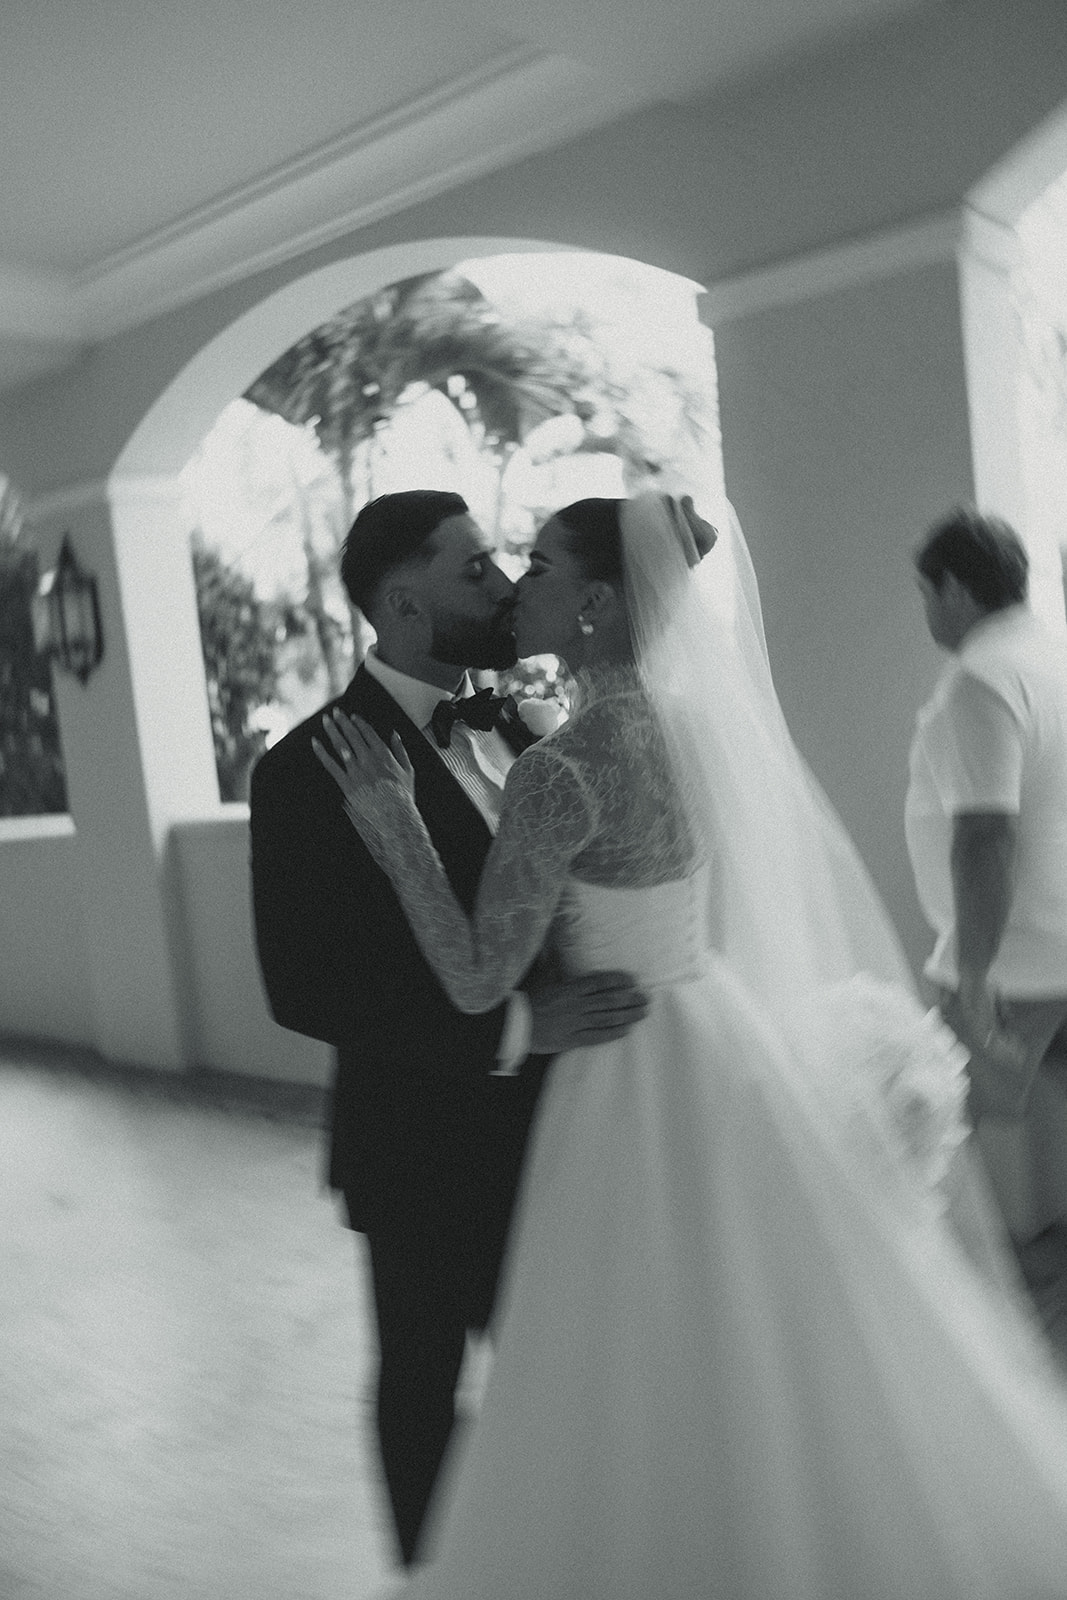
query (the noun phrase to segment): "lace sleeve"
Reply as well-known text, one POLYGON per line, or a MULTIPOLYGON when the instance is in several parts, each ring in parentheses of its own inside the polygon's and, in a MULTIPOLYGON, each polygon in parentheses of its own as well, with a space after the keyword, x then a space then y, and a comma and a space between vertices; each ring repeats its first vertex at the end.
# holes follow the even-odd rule
POLYGON ((499 830, 485 863, 472 918, 468 918, 455 898, 420 815, 410 803, 377 820, 349 813, 378 863, 389 876, 404 907, 417 943, 457 1009, 469 1013, 485 1012, 499 1003, 525 974, 542 945, 559 903, 570 865, 596 831, 595 803, 573 762, 547 745, 529 749, 511 769, 506 783, 499 830))

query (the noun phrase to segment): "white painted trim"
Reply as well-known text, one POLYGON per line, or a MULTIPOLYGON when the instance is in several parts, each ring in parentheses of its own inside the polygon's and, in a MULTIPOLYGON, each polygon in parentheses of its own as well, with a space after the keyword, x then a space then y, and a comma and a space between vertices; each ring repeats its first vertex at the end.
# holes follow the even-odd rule
POLYGON ((180 498, 181 491, 175 477, 164 474, 130 474, 113 476, 107 480, 73 485, 44 493, 27 502, 24 515, 28 523, 34 525, 77 513, 87 508, 102 505, 117 506, 172 503, 180 498))
POLYGON ((116 481, 168 480, 165 468, 178 472, 226 403, 240 393, 286 348, 340 309, 397 280, 424 272, 443 271, 471 257, 523 252, 574 250, 573 244, 492 237, 465 237, 421 240, 387 246, 326 265, 291 281, 249 308, 199 350, 173 378, 144 415, 117 458, 111 475, 116 481))
MULTIPOLYGON (((462 237, 405 242, 332 263, 286 285, 248 310, 193 357, 147 412, 116 461, 109 483, 73 486, 40 496, 26 507, 29 522, 39 522, 110 499, 170 501, 175 493, 173 476, 156 469, 167 464, 160 455, 174 457, 177 471, 223 404, 246 386, 278 353, 336 310, 387 283, 419 272, 443 270, 467 258, 492 254, 574 251, 574 243, 531 239, 462 237)), ((703 291, 702 318, 710 326, 805 300, 924 265, 958 260, 965 250, 1008 264, 1015 233, 966 207, 896 229, 857 239, 711 285, 703 291)))
POLYGON ((192 233, 216 220, 229 217, 244 206, 271 193, 291 193, 304 180, 321 178, 324 171, 355 156, 365 160, 373 146, 384 143, 400 130, 418 125, 423 119, 475 96, 488 83, 524 69, 537 55, 526 47, 519 47, 415 97, 400 106, 365 121, 259 177, 220 196, 135 243, 99 261, 90 276, 103 275, 129 261, 156 250, 171 240, 192 233))
POLYGON ((109 503, 113 506, 133 506, 171 504, 181 499, 182 493, 177 477, 165 474, 113 475, 107 481, 106 487, 109 503))
POLYGON ((76 830, 73 818, 67 813, 52 814, 21 817, 0 818, 0 846, 62 838, 75 838, 76 830))
MULTIPOLYGON (((273 358, 322 320, 382 285, 420 272, 443 270, 471 257, 520 252, 575 250, 573 242, 470 237, 427 239, 393 245, 332 263, 287 284, 252 307, 204 346, 174 378, 145 414, 115 463, 114 477, 150 478, 172 462, 177 472, 226 401, 242 391, 273 358)), ((702 297, 701 318, 711 326, 759 311, 812 299, 835 290, 920 266, 956 260, 967 238, 968 219, 961 210, 922 219, 915 224, 861 238, 709 286, 702 297)))
POLYGON ((608 83, 567 57, 535 53, 522 46, 382 116, 204 207, 70 279, 47 279, 0 267, 0 333, 57 339, 102 339, 439 194, 455 186, 562 143, 634 108, 632 90, 608 83))
POLYGON ((963 212, 963 230, 961 240, 961 254, 980 259, 985 265, 1008 278, 1022 262, 1024 254, 1021 242, 1014 226, 1009 223, 984 213, 972 206, 967 206, 963 212))
POLYGON ((250 807, 247 801, 220 802, 213 809, 182 816, 171 823, 171 833, 175 836, 199 831, 226 828, 233 832, 247 826, 250 818, 250 807))
POLYGON ((701 309, 702 319, 713 327, 727 321, 813 299, 856 285, 921 266, 956 260, 965 229, 961 212, 954 211, 926 218, 900 228, 850 240, 708 286, 701 309))
POLYGON ((26 502, 24 508, 25 521, 32 527, 60 517, 71 515, 90 507, 108 503, 108 485, 104 479, 95 482, 72 485, 44 493, 26 502))
MULTIPOLYGON (((631 91, 606 82, 573 59, 518 46, 389 112, 376 117, 98 262, 81 274, 36 273, 0 261, 0 337, 40 342, 59 356, 147 320, 476 178, 574 138, 640 107, 631 91)), ((956 211, 739 275, 707 290, 708 321, 721 322, 916 266, 949 259, 958 242, 956 211)), ((973 189, 966 207, 995 224, 1009 225, 1067 161, 1067 112, 1060 110, 1037 129, 973 189)))
POLYGON ((1048 186, 1067 170, 1067 101, 1010 150, 1007 156, 977 183, 967 197, 968 204, 977 212, 1010 229, 1048 186))

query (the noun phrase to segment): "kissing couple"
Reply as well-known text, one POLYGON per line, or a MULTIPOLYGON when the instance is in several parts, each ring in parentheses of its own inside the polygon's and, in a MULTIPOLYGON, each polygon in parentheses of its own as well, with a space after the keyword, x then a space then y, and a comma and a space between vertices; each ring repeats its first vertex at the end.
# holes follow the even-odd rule
MULTIPOLYGON (((409 971, 390 970, 375 992, 349 949, 322 956, 353 1020, 358 1060, 400 1038, 391 1076, 364 1071, 357 1125, 420 1085, 445 1129, 471 1079, 456 1054, 412 1067, 412 1023, 396 1009, 418 969, 433 976, 429 1016, 454 1010, 481 1043, 483 1080, 526 1087, 530 1150, 507 1180, 519 1191, 505 1256, 498 1212, 492 1366, 478 1419, 434 1475, 420 1559, 398 1591, 413 1600, 1019 1600, 1062 1600, 1067 1562, 1067 1398, 1019 1294, 971 1169, 965 1052, 918 1001, 892 928, 848 837, 793 745, 770 678, 754 573, 729 506, 705 523, 689 503, 650 493, 627 501, 579 501, 544 524, 507 611, 515 651, 561 656, 576 686, 570 718, 509 761, 491 841, 474 864, 427 804, 451 745, 434 748, 433 717, 386 720, 351 697, 290 737, 308 793, 334 795, 329 823, 298 803, 280 820, 297 873, 313 826, 336 842, 332 893, 368 940, 411 938, 409 971), (513 997, 526 993, 528 1045, 539 985, 555 997, 607 993, 610 1037, 555 1039, 530 1071, 506 1072, 513 997), (393 922, 371 924, 389 889, 393 922)), ((382 669, 404 625, 427 653, 458 654, 424 581, 444 553, 439 530, 377 575, 367 597, 382 669)), ((492 1160, 480 1155, 469 1189, 500 1188, 492 1160)), ((490 769, 489 730, 475 765, 490 769)))

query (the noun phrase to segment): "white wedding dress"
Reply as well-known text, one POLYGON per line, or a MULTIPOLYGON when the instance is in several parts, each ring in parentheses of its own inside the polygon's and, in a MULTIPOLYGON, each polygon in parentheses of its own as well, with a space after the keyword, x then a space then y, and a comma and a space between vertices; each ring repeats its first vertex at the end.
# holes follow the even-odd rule
MULTIPOLYGON (((683 874, 643 885, 596 884, 569 874, 556 920, 560 952, 572 970, 629 969, 654 997, 649 1017, 623 1040, 556 1059, 532 1146, 489 1378, 479 1416, 441 1492, 426 1565, 401 1586, 406 1600, 1063 1600, 1067 1592, 1067 1402, 1028 1319, 973 1270, 924 1187, 871 1161, 878 1142, 835 1114, 707 940, 708 867, 692 864, 683 874)), ((503 985, 527 957, 521 927, 537 923, 530 896, 569 820, 573 849, 580 788, 600 821, 615 806, 614 855, 640 878, 671 856, 662 781, 643 722, 640 697, 612 683, 561 738, 523 757, 524 794, 539 788, 556 826, 523 838, 506 824, 481 907, 487 959, 467 972, 474 998, 492 970, 503 985), (610 769, 603 741, 609 726, 626 728, 627 770, 610 769), (575 745, 600 751, 592 768, 573 754, 575 745), (508 912, 522 891, 526 917, 508 912)), ((442 908, 449 891, 394 827, 391 847, 429 951, 462 989, 463 937, 442 908)), ((515 789, 511 817, 531 814, 515 789)), ((602 831, 590 847, 606 862, 602 831)))
MULTIPOLYGON (((471 921, 457 905, 413 805, 388 784, 351 806, 350 815, 398 889, 422 948, 461 1009, 485 1010, 517 983, 548 934, 569 970, 628 969, 653 996, 649 1016, 621 1041, 558 1056, 550 1072, 530 1150, 481 1411, 447 1471, 430 1522, 427 1563, 399 1581, 403 1600, 1064 1600, 1067 1595, 1067 1397, 1022 1302, 973 1263, 946 1215, 944 1196, 966 1157, 959 1056, 905 988, 865 975, 820 913, 811 924, 820 970, 786 1006, 755 945, 783 922, 792 950, 808 913, 783 878, 777 905, 758 904, 747 932, 748 889, 783 839, 778 828, 747 841, 748 816, 727 806, 719 839, 696 838, 675 752, 664 743, 670 695, 652 704, 636 672, 587 677, 578 715, 516 762, 471 921)), ((754 730, 729 775, 735 733, 727 727, 714 771, 772 788, 754 730)), ((809 858, 823 848, 800 798, 809 858)), ((833 873, 854 870, 835 834, 833 873)), ((880 929, 859 929, 878 962, 880 929)), ((700 805, 712 807, 711 779, 698 783, 700 805)))

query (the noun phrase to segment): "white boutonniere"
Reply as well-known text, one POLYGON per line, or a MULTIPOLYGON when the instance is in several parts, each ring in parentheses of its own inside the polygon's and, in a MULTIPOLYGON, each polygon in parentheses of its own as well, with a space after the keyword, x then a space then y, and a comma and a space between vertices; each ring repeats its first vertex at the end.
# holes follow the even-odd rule
POLYGON ((559 701, 531 696, 518 701, 517 707, 518 715, 530 732, 538 738, 542 738, 556 730, 566 719, 566 712, 559 701))

